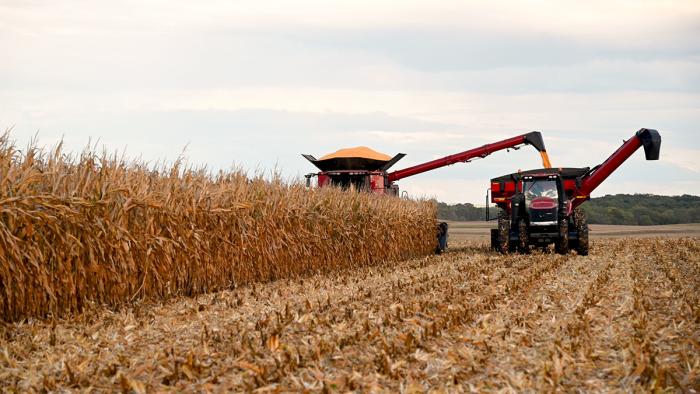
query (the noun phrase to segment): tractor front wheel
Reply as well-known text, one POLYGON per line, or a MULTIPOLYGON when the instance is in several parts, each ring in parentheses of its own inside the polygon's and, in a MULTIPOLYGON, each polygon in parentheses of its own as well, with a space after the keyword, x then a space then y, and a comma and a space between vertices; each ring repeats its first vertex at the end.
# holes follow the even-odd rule
POLYGON ((559 226, 559 237, 556 242, 555 249, 558 254, 566 254, 569 252, 568 223, 568 218, 560 219, 559 226))
POLYGON ((510 218, 506 211, 502 210, 498 213, 498 229, 496 249, 501 253, 504 254, 508 253, 509 249, 510 218))
POLYGON ((518 250, 520 253, 527 254, 530 252, 529 243, 528 229, 526 221, 523 219, 518 220, 518 250))

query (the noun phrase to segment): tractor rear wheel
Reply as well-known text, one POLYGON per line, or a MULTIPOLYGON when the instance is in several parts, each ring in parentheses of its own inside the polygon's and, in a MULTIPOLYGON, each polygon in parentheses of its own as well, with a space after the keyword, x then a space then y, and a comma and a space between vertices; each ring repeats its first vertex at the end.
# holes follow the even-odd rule
POLYGON ((559 231, 560 235, 555 244, 555 249, 558 254, 566 254, 569 252, 568 223, 568 218, 564 218, 559 220, 559 231))
POLYGON ((495 251, 499 250, 498 249, 498 238, 499 230, 497 229, 491 229, 490 233, 491 239, 491 249, 495 251))
POLYGON ((576 247, 576 251, 579 255, 584 256, 588 255, 589 251, 589 232, 586 214, 584 210, 579 207, 574 210, 574 221, 576 229, 578 236, 578 241, 576 247))
POLYGON ((498 216, 498 226, 497 243, 496 248, 500 253, 505 254, 509 252, 509 246, 510 218, 506 211, 500 209, 498 216))
POLYGON ((529 245, 529 240, 527 224, 523 218, 518 221, 518 244, 517 246, 520 253, 528 254, 530 252, 529 245))

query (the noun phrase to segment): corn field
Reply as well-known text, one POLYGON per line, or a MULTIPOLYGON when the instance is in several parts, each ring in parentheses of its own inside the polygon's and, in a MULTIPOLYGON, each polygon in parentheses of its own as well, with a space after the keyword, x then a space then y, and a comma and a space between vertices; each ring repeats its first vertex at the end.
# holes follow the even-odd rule
POLYGON ((184 166, 180 160, 171 166, 150 167, 142 162, 126 160, 116 155, 98 154, 89 149, 77 156, 66 155, 59 146, 47 152, 32 146, 22 153, 5 133, 0 139, 0 320, 14 321, 28 317, 62 316, 80 312, 88 305, 118 306, 142 300, 159 300, 178 295, 192 295, 233 288, 252 283, 371 265, 433 253, 435 245, 436 206, 431 202, 411 201, 331 189, 308 190, 300 184, 275 179, 268 181, 259 176, 250 179, 241 171, 220 172, 213 175, 206 170, 184 166))

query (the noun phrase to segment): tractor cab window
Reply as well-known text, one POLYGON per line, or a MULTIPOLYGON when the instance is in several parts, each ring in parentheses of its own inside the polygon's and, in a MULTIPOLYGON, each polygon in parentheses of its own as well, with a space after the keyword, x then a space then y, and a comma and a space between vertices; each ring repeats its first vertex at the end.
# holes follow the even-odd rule
POLYGON ((558 194, 557 181, 550 179, 535 179, 533 180, 527 180, 523 182, 523 187, 525 198, 525 204, 529 218, 529 222, 531 226, 551 226, 557 224, 558 216, 558 194))
POLYGON ((553 180, 529 180, 524 182, 523 187, 527 206, 534 199, 542 197, 545 197, 553 199, 558 199, 557 182, 553 180))

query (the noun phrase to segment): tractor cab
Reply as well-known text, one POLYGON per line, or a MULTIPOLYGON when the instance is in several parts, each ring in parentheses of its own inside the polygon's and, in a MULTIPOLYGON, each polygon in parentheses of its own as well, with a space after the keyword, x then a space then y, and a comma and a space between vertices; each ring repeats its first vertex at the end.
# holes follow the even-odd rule
POLYGON ((558 222, 560 208, 563 208, 563 192, 561 178, 557 175, 551 175, 539 176, 524 176, 522 180, 522 191, 524 199, 524 210, 528 219, 530 226, 556 226, 558 222))

